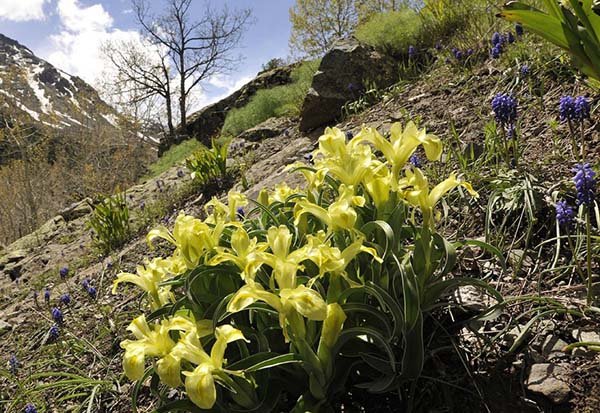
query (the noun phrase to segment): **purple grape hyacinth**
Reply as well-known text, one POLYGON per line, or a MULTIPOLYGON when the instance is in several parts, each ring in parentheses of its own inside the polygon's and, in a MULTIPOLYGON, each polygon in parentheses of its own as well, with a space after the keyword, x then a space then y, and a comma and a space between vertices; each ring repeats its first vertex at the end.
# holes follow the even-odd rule
POLYGON ((559 117, 562 122, 575 120, 575 99, 571 96, 564 96, 560 98, 559 105, 559 117))
POLYGON ((529 76, 530 72, 530 68, 527 64, 523 64, 525 65, 522 65, 520 71, 522 76, 529 76))
POLYGON ((520 37, 521 36, 524 34, 524 29, 521 23, 516 23, 515 28, 516 35, 520 37))
POLYGON ((417 168, 421 168, 422 166, 422 162, 420 156, 416 153, 414 153, 410 156, 409 161, 413 166, 417 168))
POLYGON ((71 301, 71 298, 69 294, 62 294, 60 298, 61 303, 65 305, 69 305, 71 301))
POLYGON ((37 409, 36 408, 33 404, 29 403, 30 404, 27 404, 24 410, 24 413, 37 413, 37 409))
POLYGON ((19 362, 16 356, 14 354, 10 356, 9 363, 9 368, 10 372, 12 375, 16 375, 18 370, 19 364, 19 362))
POLYGON ((44 299, 47 304, 49 304, 50 298, 50 291, 48 287, 46 287, 44 293, 44 299))
POLYGON ((577 96, 579 97, 575 98, 574 104, 575 116, 576 120, 581 121, 585 119, 590 119, 590 106, 589 102, 586 97, 582 96, 577 96))
POLYGON ((589 163, 578 164, 572 169, 575 174, 573 178, 577 193, 577 205, 584 205, 591 207, 595 201, 597 183, 595 178, 596 174, 591 167, 589 163))
POLYGON ((86 291, 88 291, 88 295, 93 299, 96 299, 97 295, 97 291, 95 287, 91 287, 86 291))
POLYGON ((501 56, 501 51, 502 53, 501 47, 500 47, 497 45, 492 48, 490 53, 492 58, 497 59, 501 56))
POLYGON ((245 212, 243 208, 242 207, 238 207, 236 210, 236 214, 237 218, 241 221, 245 218, 245 212))
POLYGON ((408 54, 409 58, 413 58, 416 54, 416 48, 412 45, 410 45, 408 49, 408 54))
POLYGON ((560 226, 567 228, 572 225, 575 214, 573 208, 569 206, 566 201, 562 200, 557 202, 555 206, 556 212, 556 218, 560 226))
POLYGON ((51 341, 55 341, 59 338, 60 334, 60 330, 58 326, 59 325, 54 324, 54 325, 50 327, 49 332, 49 338, 51 341))
POLYGON ((507 94, 498 93, 492 100, 492 109, 495 115, 496 121, 502 125, 509 125, 515 122, 517 117, 517 108, 518 104, 517 100, 513 97, 507 94))
POLYGON ((64 320, 63 314, 61 310, 58 308, 56 307, 52 309, 52 317, 57 324, 63 324, 64 320))
POLYGON ((503 36, 498 32, 495 32, 492 36, 491 41, 493 46, 497 46, 499 45, 501 46, 504 40, 503 36))
POLYGON ((61 279, 65 279, 67 276, 69 272, 69 271, 68 267, 62 267, 59 271, 59 272, 61 279))

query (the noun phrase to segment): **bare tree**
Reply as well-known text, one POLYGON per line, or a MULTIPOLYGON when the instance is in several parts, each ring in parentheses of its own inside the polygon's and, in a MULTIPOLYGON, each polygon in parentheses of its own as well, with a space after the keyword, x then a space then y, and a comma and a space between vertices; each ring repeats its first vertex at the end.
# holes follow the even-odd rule
POLYGON ((230 71, 239 58, 233 55, 234 49, 238 44, 251 16, 251 10, 230 11, 225 7, 218 11, 213 10, 207 2, 203 7, 203 15, 193 19, 191 10, 192 0, 162 0, 166 7, 158 16, 150 12, 150 0, 133 0, 134 11, 145 38, 159 48, 165 51, 170 63, 175 70, 174 75, 178 83, 180 126, 180 131, 185 131, 187 124, 187 102, 191 92, 204 80, 213 75, 230 71))
POLYGON ((169 56, 167 51, 158 47, 145 48, 143 44, 135 41, 122 41, 103 44, 103 52, 117 70, 112 87, 116 99, 135 109, 138 115, 140 110, 147 110, 157 96, 161 97, 164 101, 169 140, 173 140, 175 133, 172 98, 173 94, 172 85, 175 77, 169 67, 169 56))

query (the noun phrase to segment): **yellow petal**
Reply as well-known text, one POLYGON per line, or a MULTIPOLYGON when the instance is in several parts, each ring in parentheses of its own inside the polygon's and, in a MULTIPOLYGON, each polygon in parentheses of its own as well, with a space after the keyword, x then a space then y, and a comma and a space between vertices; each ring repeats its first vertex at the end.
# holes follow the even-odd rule
POLYGON ((145 357, 144 346, 132 341, 127 340, 121 343, 121 347, 125 349, 125 353, 123 357, 123 368, 126 375, 130 380, 135 381, 140 379, 143 377, 145 369, 145 357))
POLYGON ((341 306, 335 302, 327 306, 327 314, 323 324, 321 338, 322 343, 328 348, 331 349, 335 344, 342 330, 343 324, 346 320, 346 316, 341 306))
POLYGON ((221 368, 226 347, 228 343, 238 340, 244 340, 248 342, 240 330, 236 329, 230 325, 223 325, 215 329, 215 334, 216 340, 211 351, 211 357, 213 364, 214 368, 221 368))
POLYGON ((324 320, 327 312, 327 305, 319 293, 302 285, 301 285, 293 289, 284 289, 280 291, 281 299, 285 309, 291 307, 308 319, 315 320, 324 320))
POLYGON ((214 405, 216 401, 216 390, 212 373, 212 366, 205 364, 201 364, 192 372, 183 372, 186 377, 185 384, 187 395, 194 404, 203 409, 211 409, 214 405))
POLYGON ((171 354, 169 354, 157 361, 157 372, 162 382, 169 386, 173 388, 177 388, 181 384, 180 369, 180 359, 171 354))

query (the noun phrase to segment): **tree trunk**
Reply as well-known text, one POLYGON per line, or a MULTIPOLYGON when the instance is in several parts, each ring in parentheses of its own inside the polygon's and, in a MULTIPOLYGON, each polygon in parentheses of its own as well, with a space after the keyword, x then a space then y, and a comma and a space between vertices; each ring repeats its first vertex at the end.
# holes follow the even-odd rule
MULTIPOLYGON (((186 102, 185 75, 185 59, 184 54, 185 48, 182 47, 182 49, 179 55, 180 71, 180 97, 179 101, 180 105, 180 114, 181 116, 180 129, 183 133, 187 133, 187 125, 186 102)), ((184 39, 182 39, 182 44, 184 44, 184 39)))

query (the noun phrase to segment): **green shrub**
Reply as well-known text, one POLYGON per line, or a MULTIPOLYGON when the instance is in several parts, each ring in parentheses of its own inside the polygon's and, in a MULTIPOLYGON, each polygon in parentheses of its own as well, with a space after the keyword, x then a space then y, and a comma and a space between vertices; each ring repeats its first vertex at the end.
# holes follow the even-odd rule
POLYGON ((227 169, 226 162, 228 150, 228 141, 220 142, 213 139, 211 148, 202 145, 195 153, 186 160, 186 166, 191 172, 192 179, 198 184, 203 185, 216 178, 224 178, 227 173, 227 169))
POLYGON ((278 86, 268 89, 259 90, 253 98, 244 107, 231 110, 227 115, 222 129, 222 133, 227 136, 236 136, 240 133, 272 117, 294 116, 299 114, 306 93, 310 87, 313 75, 318 66, 319 60, 304 62, 292 71, 292 83, 287 85, 278 86))
POLYGON ((94 244, 105 254, 123 245, 128 239, 130 235, 129 216, 129 210, 126 201, 126 194, 122 192, 111 197, 107 197, 95 206, 87 226, 94 231, 93 238, 94 244))
POLYGON ((418 15, 415 11, 408 9, 404 9, 398 11, 374 14, 365 22, 357 27, 355 36, 361 41, 382 50, 386 53, 392 55, 399 55, 407 53, 409 45, 416 45, 422 26, 422 22, 418 15))
POLYGON ((155 162, 148 167, 149 171, 142 179, 147 179, 155 177, 159 175, 175 165, 183 161, 192 153, 196 150, 202 147, 201 143, 195 139, 190 139, 175 145, 170 148, 155 162))

